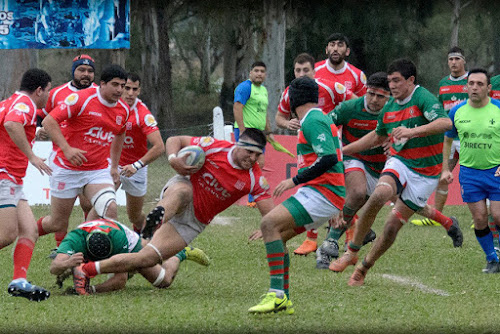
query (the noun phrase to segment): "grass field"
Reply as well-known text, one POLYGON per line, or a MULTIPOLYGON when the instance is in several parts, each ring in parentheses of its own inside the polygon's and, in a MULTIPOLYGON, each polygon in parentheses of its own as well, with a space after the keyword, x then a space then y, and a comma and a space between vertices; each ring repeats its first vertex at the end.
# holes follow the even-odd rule
MULTIPOLYGON (((55 279, 49 272, 50 260, 46 257, 55 244, 53 236, 42 237, 37 244, 28 277, 33 282, 50 289, 52 294, 49 300, 39 303, 11 297, 6 292, 12 273, 12 245, 0 251, 0 286, 4 290, 0 295, 0 333, 105 333, 112 332, 143 333, 392 333, 498 333, 495 315, 500 295, 495 287, 500 276, 483 274, 481 270, 485 265, 484 254, 480 249, 470 225, 471 217, 466 207, 446 207, 445 213, 457 216, 464 232, 464 246, 460 249, 453 249, 451 240, 442 227, 418 227, 410 224, 403 228, 395 244, 370 272, 363 287, 348 287, 347 282, 352 272, 352 267, 341 274, 315 269, 315 258, 292 256, 290 276, 291 295, 296 311, 294 315, 278 314, 258 316, 248 314, 247 309, 260 301, 260 296, 268 290, 269 277, 263 242, 247 243, 247 236, 259 226, 259 210, 234 206, 219 215, 220 219, 210 226, 192 244, 201 248, 213 259, 211 266, 206 268, 187 261, 182 264, 176 280, 168 290, 155 289, 139 275, 134 276, 123 291, 95 296, 72 296, 55 287, 55 279)), ((71 218, 71 227, 77 226, 81 218, 81 211, 76 207, 71 218)), ((47 214, 49 206, 32 206, 36 217, 47 214)), ((373 229, 380 233, 387 208, 378 217, 373 229)), ((166 171, 161 180, 154 178, 152 187, 160 188, 171 171, 166 171)), ((302 235, 288 242, 291 251, 303 241, 302 235)), ((120 208, 120 219, 127 223, 125 209, 120 208)), ((152 207, 154 199, 152 194, 146 210, 152 207)), ((65 288, 71 286, 72 280, 66 280, 65 288)), ((368 246, 360 252, 366 254, 368 246)))

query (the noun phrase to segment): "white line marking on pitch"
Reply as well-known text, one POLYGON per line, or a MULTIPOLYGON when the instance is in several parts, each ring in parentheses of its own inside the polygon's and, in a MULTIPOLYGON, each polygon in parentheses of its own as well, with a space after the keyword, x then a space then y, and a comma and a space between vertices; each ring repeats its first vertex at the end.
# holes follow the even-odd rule
POLYGON ((211 224, 214 225, 219 225, 223 226, 232 225, 235 220, 239 220, 240 218, 241 217, 222 216, 217 216, 212 220, 211 224))
POLYGON ((425 293, 436 294, 442 296, 450 296, 450 294, 446 291, 429 287, 422 283, 412 279, 404 277, 394 275, 386 274, 382 274, 382 277, 405 286, 411 286, 416 288, 425 293))

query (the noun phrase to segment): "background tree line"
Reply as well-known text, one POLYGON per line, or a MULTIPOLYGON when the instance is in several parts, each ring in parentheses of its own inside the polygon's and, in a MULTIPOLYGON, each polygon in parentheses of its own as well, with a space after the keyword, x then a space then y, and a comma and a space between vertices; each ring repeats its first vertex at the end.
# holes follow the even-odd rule
POLYGON ((318 60, 325 59, 325 38, 333 32, 343 32, 351 40, 351 55, 347 60, 364 71, 367 75, 385 69, 391 60, 405 56, 416 62, 419 73, 418 82, 435 93, 440 79, 449 73, 446 63, 446 53, 450 46, 457 45, 465 50, 468 67, 484 66, 493 74, 500 74, 500 35, 495 23, 500 22, 500 4, 481 0, 393 1, 347 0, 325 1, 271 0, 210 1, 192 0, 131 0, 131 49, 125 50, 0 50, 3 72, 0 78, 0 97, 5 98, 18 88, 20 76, 27 68, 37 66, 47 70, 52 76, 56 86, 70 79, 71 60, 78 53, 88 53, 96 59, 96 82, 103 64, 117 63, 142 76, 142 98, 156 115, 164 136, 181 133, 188 134, 208 134, 214 106, 221 105, 226 121, 233 121, 232 110, 233 92, 237 84, 247 78, 251 63, 261 59, 268 65, 268 76, 265 84, 269 91, 270 100, 269 111, 273 120, 281 92, 293 78, 292 62, 297 53, 308 52, 318 60))

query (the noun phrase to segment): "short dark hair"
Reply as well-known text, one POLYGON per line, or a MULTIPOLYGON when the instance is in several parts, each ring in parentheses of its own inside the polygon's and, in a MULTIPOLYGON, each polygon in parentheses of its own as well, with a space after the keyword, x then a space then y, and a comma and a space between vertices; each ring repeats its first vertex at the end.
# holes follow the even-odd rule
POLYGON ((246 128, 244 132, 241 134, 239 138, 242 139, 246 138, 250 139, 254 141, 259 145, 263 147, 265 147, 266 143, 266 137, 263 131, 255 128, 246 128))
POLYGON ((337 41, 343 41, 346 45, 348 48, 350 44, 349 41, 349 39, 344 34, 336 32, 336 33, 331 34, 327 39, 326 42, 327 46, 330 42, 337 41))
POLYGON ((463 55, 465 58, 464 52, 461 48, 457 46, 454 46, 449 49, 448 54, 451 53, 459 53, 463 55))
POLYGON ((307 53, 302 53, 298 55, 297 55, 293 62, 294 66, 298 63, 299 64, 303 64, 309 62, 314 70, 315 61, 314 57, 307 53))
POLYGON ((23 74, 20 85, 20 91, 24 91, 29 93, 33 93, 39 86, 44 90, 52 80, 50 76, 46 71, 37 68, 33 68, 28 70, 23 74))
POLYGON ((415 64, 410 60, 405 58, 401 58, 395 60, 389 64, 387 71, 388 76, 389 75, 398 72, 406 79, 411 78, 409 77, 414 76, 415 80, 415 84, 417 81, 417 73, 415 64))
POLYGON ((483 68, 472 68, 468 73, 468 78, 470 78, 470 75, 473 74, 478 73, 482 73, 486 76, 487 80, 487 83, 489 86, 490 82, 490 76, 487 70, 483 68))
POLYGON ((114 78, 118 78, 126 81, 127 79, 127 73, 122 67, 118 65, 113 64, 105 67, 102 71, 100 80, 105 82, 106 83, 114 79, 114 78))
POLYGON ((371 75, 370 75, 367 81, 366 85, 367 87, 371 87, 383 89, 387 91, 390 91, 388 82, 387 77, 387 73, 383 72, 377 72, 371 75))
POLYGON ((127 80, 129 80, 133 82, 137 82, 138 81, 140 86, 141 80, 141 79, 139 75, 135 73, 128 73, 127 78, 127 80))
POLYGON ((251 70, 252 69, 259 66, 262 67, 267 68, 265 63, 262 61, 258 61, 254 62, 251 66, 251 70))

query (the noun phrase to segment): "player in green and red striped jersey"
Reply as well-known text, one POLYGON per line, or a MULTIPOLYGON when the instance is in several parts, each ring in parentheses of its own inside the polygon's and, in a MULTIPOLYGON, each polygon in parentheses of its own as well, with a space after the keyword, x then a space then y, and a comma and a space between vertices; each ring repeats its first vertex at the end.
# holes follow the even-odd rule
POLYGON ((497 99, 500 99, 500 75, 495 75, 497 76, 492 77, 490 81, 492 86, 490 93, 490 97, 497 99))
POLYGON ((327 116, 317 107, 318 101, 318 85, 313 79, 303 76, 292 81, 289 87, 290 103, 292 113, 296 114, 301 124, 299 131, 297 149, 299 173, 294 177, 283 181, 275 188, 274 195, 278 197, 285 191, 301 185, 295 194, 276 207, 262 218, 261 229, 266 249, 270 273, 270 288, 262 301, 248 310, 251 313, 269 313, 284 310, 288 313, 293 312, 289 295, 288 271, 289 265, 289 257, 286 247, 286 241, 308 229, 317 228, 339 214, 344 204, 345 191, 344 170, 337 128, 327 116))
MULTIPOLYGON (((450 49, 448 53, 448 66, 450 70, 450 74, 444 78, 439 82, 439 88, 438 99, 442 104, 444 109, 448 114, 453 106, 460 104, 468 98, 467 87, 467 79, 468 73, 465 67, 466 63, 463 50, 455 46, 450 49)), ((445 182, 440 182, 436 190, 435 199, 435 209, 442 211, 448 196, 448 184, 445 182)), ((460 149, 460 143, 457 136, 454 140, 449 158, 449 167, 452 172, 458 161, 460 149)), ((440 225, 436 221, 426 218, 422 219, 417 219, 410 221, 416 225, 440 225)))
MULTIPOLYGON (((389 87, 394 98, 388 102, 379 116, 376 130, 344 148, 344 154, 349 155, 382 144, 386 138, 390 138, 391 142, 390 152, 392 157, 388 159, 374 192, 367 201, 366 206, 357 223, 354 237, 343 256, 336 261, 344 264, 344 268, 357 262, 357 253, 361 247, 362 241, 375 219, 378 213, 388 200, 392 199, 395 195, 399 196, 391 212, 387 218, 383 233, 375 242, 375 244, 363 261, 361 265, 357 266, 348 283, 352 286, 362 285, 367 272, 392 244, 401 228, 415 212, 423 209, 428 199, 437 185, 442 165, 443 133, 451 127, 451 122, 437 99, 426 89, 416 84, 417 75, 414 63, 406 59, 398 59, 389 64, 388 72, 389 87)), ((460 246, 463 238, 456 219, 443 216, 441 212, 433 209, 431 218, 441 221, 454 241, 454 246, 460 246)))

